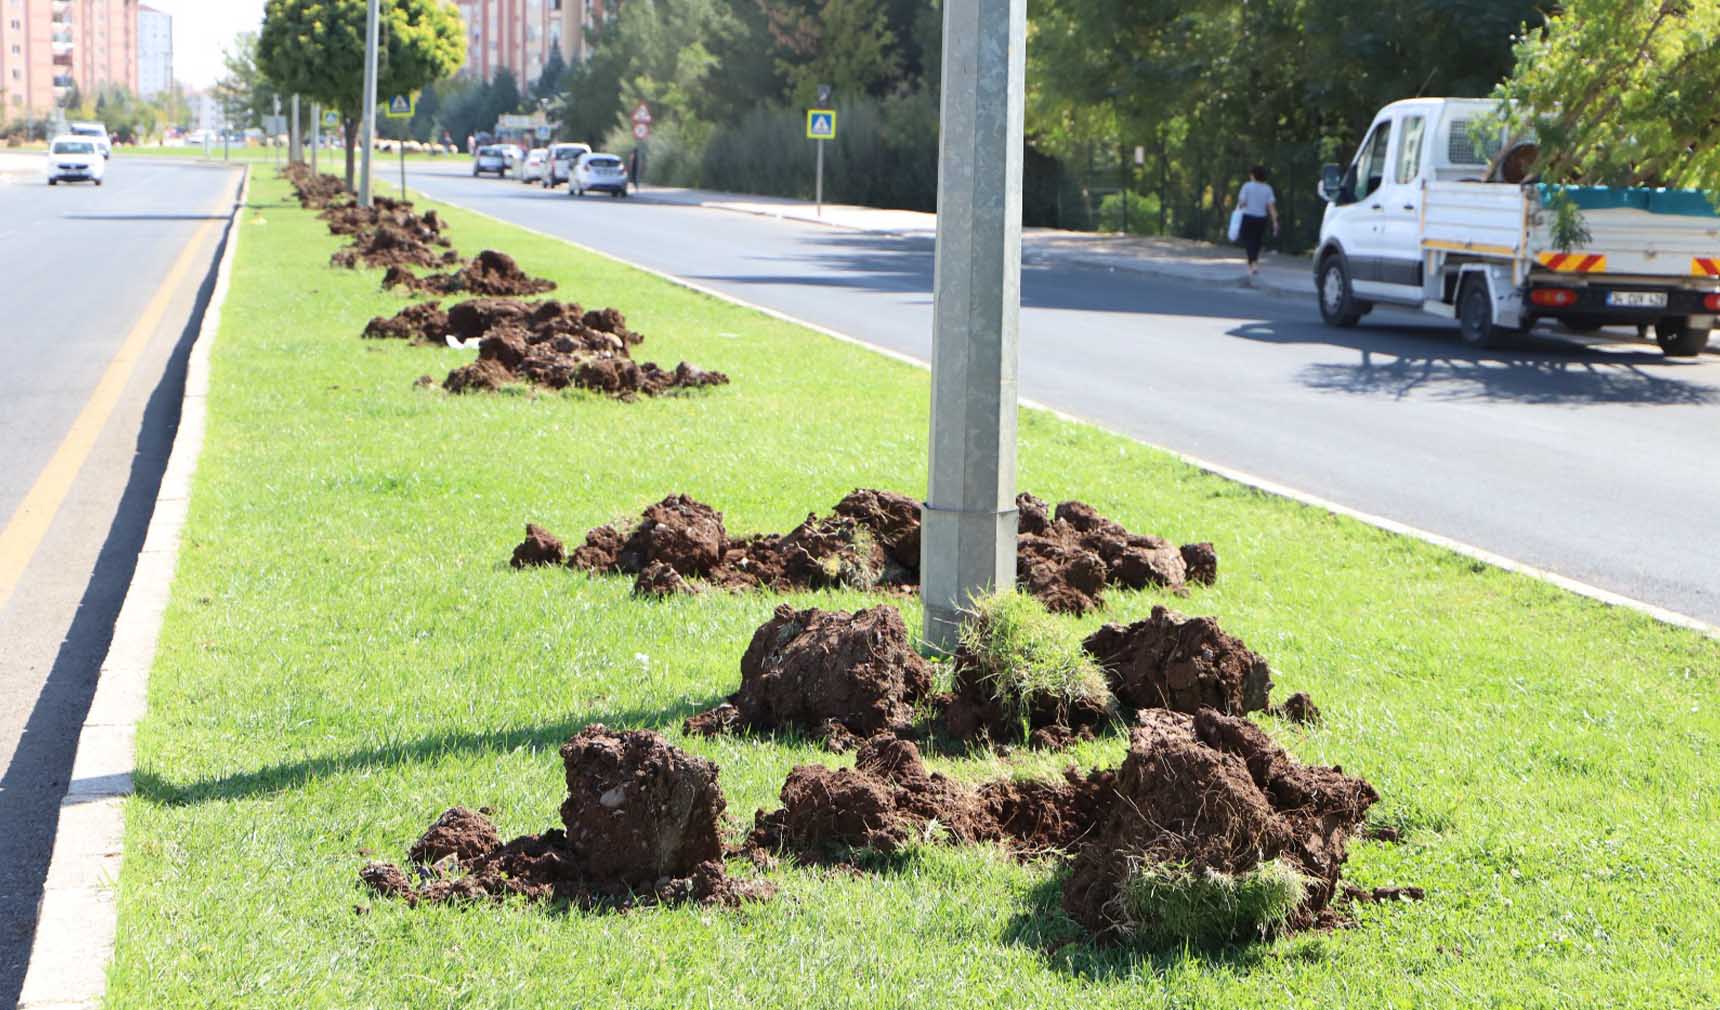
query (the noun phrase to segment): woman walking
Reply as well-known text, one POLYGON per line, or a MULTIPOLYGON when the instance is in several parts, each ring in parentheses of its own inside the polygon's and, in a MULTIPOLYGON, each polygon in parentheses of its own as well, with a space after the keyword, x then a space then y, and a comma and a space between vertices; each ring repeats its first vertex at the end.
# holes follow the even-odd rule
POLYGON ((1255 165, 1250 171, 1250 179, 1242 185, 1236 204, 1242 215, 1239 237, 1247 254, 1249 283, 1258 275, 1258 263, 1268 224, 1275 238, 1280 230, 1274 190, 1267 182, 1268 172, 1264 165, 1255 165))

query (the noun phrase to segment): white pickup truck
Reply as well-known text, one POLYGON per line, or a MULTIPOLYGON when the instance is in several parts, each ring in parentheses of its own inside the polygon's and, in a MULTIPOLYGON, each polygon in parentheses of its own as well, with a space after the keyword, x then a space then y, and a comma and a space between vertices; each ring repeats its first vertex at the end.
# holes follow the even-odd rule
POLYGON ((1546 186, 1533 183, 1487 182, 1493 150, 1479 149, 1471 126, 1494 106, 1490 100, 1429 98, 1397 102, 1380 111, 1350 166, 1326 165, 1318 192, 1328 202, 1314 264, 1318 304, 1326 323, 1352 326, 1376 304, 1411 306, 1458 322, 1464 341, 1482 348, 1502 344, 1542 320, 1554 320, 1579 333, 1615 324, 1652 328, 1663 352, 1676 357, 1701 353, 1720 310, 1720 217, 1703 192, 1546 186), (1561 248, 1555 238, 1555 201, 1571 202, 1581 214, 1580 246, 1561 248))

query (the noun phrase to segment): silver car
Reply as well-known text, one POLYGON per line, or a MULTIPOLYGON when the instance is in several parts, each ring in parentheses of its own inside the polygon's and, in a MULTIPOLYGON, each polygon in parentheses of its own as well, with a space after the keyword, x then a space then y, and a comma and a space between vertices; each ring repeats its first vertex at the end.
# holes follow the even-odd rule
POLYGON ((493 172, 499 179, 505 177, 510 169, 509 161, 503 148, 498 145, 486 145, 479 148, 474 158, 472 173, 474 177, 493 172))

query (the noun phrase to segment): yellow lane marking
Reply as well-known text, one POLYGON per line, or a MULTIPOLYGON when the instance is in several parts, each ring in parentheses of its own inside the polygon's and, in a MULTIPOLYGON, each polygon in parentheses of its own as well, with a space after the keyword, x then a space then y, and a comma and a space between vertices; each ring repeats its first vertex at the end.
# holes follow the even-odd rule
POLYGON ((206 240, 220 222, 210 220, 201 225, 180 254, 118 350, 59 446, 0 534, 0 608, 5 606, 49 529, 104 426, 114 410, 152 335, 162 322, 169 305, 198 260, 206 240))

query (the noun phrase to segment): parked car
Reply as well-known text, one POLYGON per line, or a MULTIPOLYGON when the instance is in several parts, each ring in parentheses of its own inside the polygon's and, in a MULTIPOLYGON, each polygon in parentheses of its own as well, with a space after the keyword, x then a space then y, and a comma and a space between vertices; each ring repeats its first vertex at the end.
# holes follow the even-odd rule
POLYGON ((486 173, 493 173, 499 178, 505 177, 509 169, 509 163, 505 152, 500 145, 486 145, 479 148, 474 158, 472 173, 475 178, 486 173))
POLYGON ((1545 318, 1579 331, 1614 325, 1651 327, 1667 356, 1694 356, 1706 346, 1720 310, 1720 267, 1715 268, 1717 213, 1704 192, 1632 188, 1572 187, 1530 182, 1522 165, 1533 163, 1533 142, 1474 135, 1474 124, 1496 106, 1492 100, 1426 98, 1396 102, 1380 111, 1350 166, 1326 165, 1318 192, 1328 202, 1314 263, 1318 305, 1327 324, 1351 327, 1376 304, 1397 304, 1456 321, 1465 342, 1481 348, 1505 343, 1545 318), (1562 246, 1554 231, 1559 202, 1573 203, 1583 214, 1583 235, 1577 248, 1562 246))
POLYGON ((591 153, 591 147, 587 144, 574 142, 553 144, 549 149, 549 164, 544 179, 545 188, 552 188, 571 180, 574 165, 585 155, 591 153))
POLYGON ((527 155, 523 148, 513 144, 501 144, 497 145, 503 152, 506 159, 507 167, 510 172, 515 171, 527 155))
POLYGON ((547 173, 548 157, 548 151, 544 148, 535 148, 529 151, 519 167, 518 176, 523 183, 530 184, 535 181, 541 181, 547 173))
POLYGON ((106 162, 95 139, 89 137, 73 135, 63 135, 53 140, 47 155, 46 174, 48 185, 53 186, 60 181, 87 180, 98 186, 102 185, 106 162))
POLYGON ((627 195, 628 177, 624 162, 615 154, 587 154, 579 159, 574 167, 570 189, 570 196, 581 197, 587 192, 607 192, 613 197, 623 197, 627 195))
POLYGON ((111 158, 111 140, 104 123, 92 121, 77 121, 68 123, 68 135, 76 136, 90 139, 96 143, 100 153, 104 159, 111 158))

